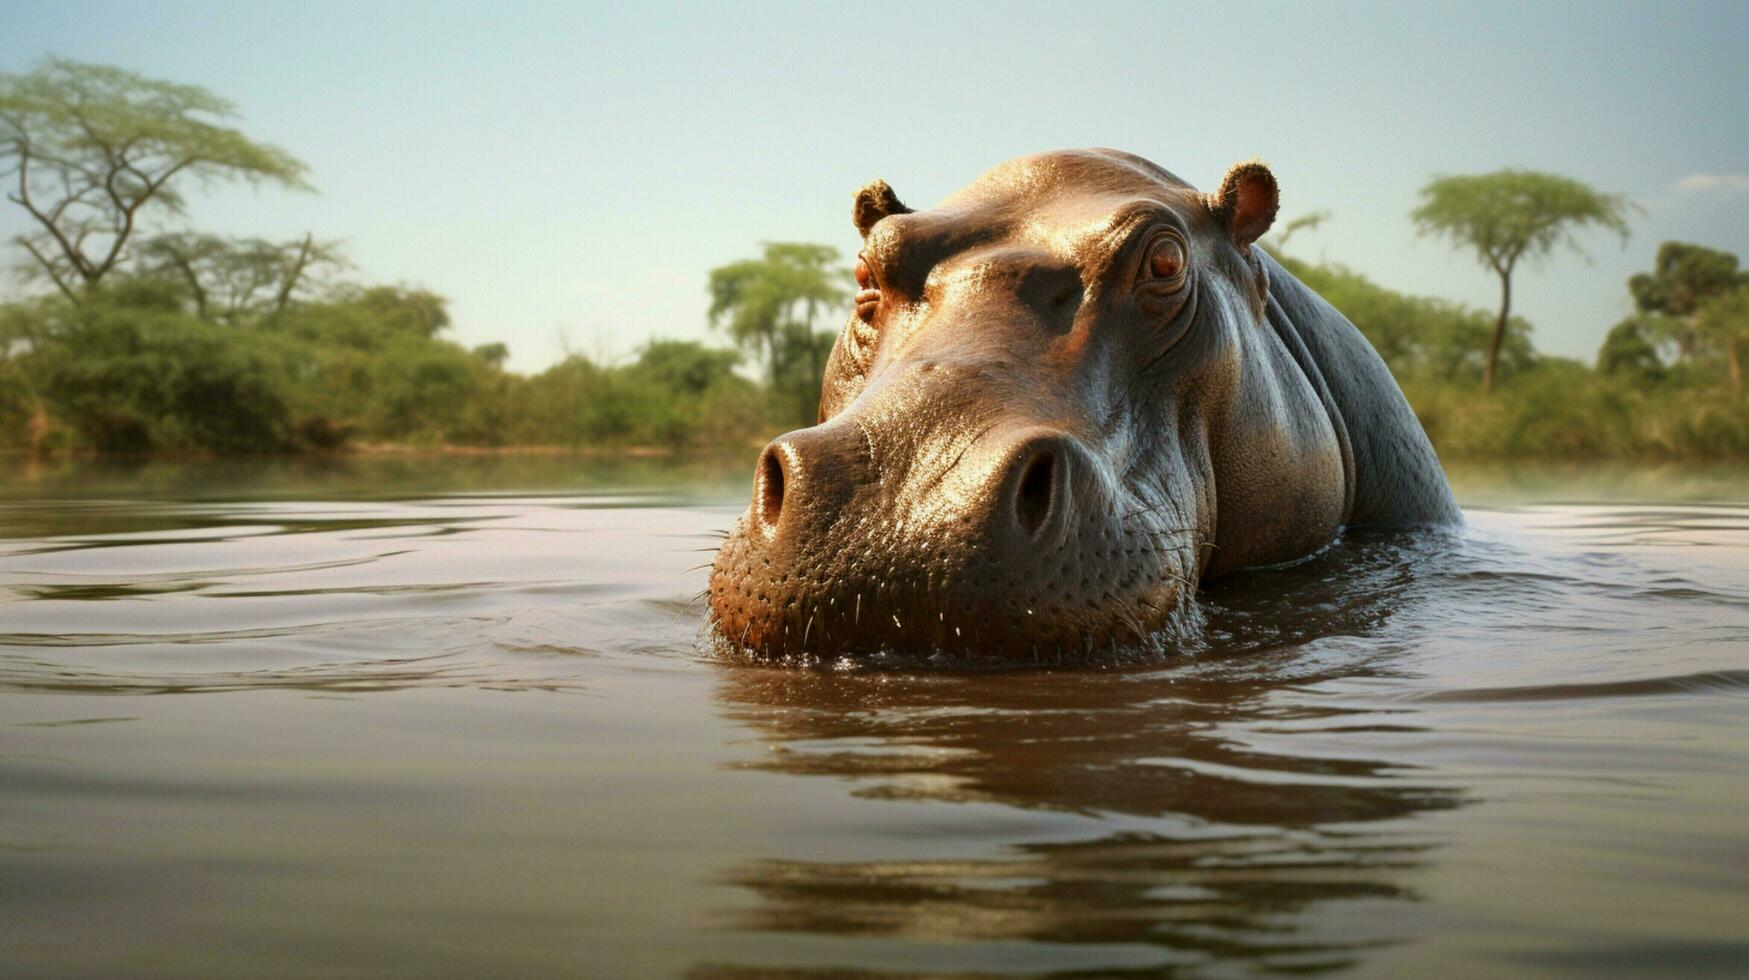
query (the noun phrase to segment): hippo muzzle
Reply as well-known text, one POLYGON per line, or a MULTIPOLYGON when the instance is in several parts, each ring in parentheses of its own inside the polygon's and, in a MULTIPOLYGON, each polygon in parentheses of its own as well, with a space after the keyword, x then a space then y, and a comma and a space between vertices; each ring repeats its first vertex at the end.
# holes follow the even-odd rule
POLYGON ((987 393, 1012 390, 1021 379, 993 382, 987 369, 925 361, 863 396, 858 405, 821 424, 781 436, 765 449, 756 468, 753 504, 721 549, 713 567, 711 602, 722 635, 742 648, 775 655, 832 655, 855 650, 935 651, 1039 659, 1146 641, 1152 626, 1177 605, 1196 569, 1196 536, 1171 506, 1144 507, 1106 451, 1057 419, 1003 405, 987 393))
POLYGON ((1275 179, 1258 163, 1236 166, 1215 195, 1204 195, 1146 160, 1112 151, 1071 151, 1021 159, 997 168, 931 211, 912 212, 880 181, 856 196, 855 222, 864 239, 856 270, 861 292, 825 370, 818 425, 785 434, 765 448, 756 467, 752 501, 713 561, 709 598, 715 630, 727 645, 756 655, 808 659, 881 651, 1041 661, 1135 646, 1152 647, 1204 577, 1230 569, 1293 560, 1327 545, 1353 510, 1353 455, 1330 390, 1271 323, 1270 275, 1255 242, 1277 210, 1275 179))

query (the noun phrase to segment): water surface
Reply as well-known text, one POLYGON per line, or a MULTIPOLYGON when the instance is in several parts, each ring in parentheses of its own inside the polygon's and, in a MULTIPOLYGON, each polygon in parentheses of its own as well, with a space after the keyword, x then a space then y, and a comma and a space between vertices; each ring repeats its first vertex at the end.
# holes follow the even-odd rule
POLYGON ((9 976, 575 976, 810 977, 1347 974, 1738 976, 1749 966, 1749 472, 1739 469, 1456 469, 1470 524, 1459 537, 1360 535, 1301 567, 1225 580, 1198 600, 1202 625, 1170 660, 1100 669, 994 672, 764 667, 715 659, 701 639, 706 562, 743 505, 748 459, 683 463, 511 457, 28 468, 0 458, 0 973, 9 976))

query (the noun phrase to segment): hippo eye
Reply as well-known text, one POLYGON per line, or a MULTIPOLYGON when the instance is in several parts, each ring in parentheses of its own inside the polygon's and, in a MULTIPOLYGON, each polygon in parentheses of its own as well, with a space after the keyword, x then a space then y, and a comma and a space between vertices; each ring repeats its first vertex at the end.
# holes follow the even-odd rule
POLYGON ((855 297, 855 305, 858 318, 866 323, 872 320, 878 308, 881 296, 872 268, 864 255, 858 255, 854 268, 854 274, 859 290, 855 297))
POLYGON ((1185 269, 1186 257, 1182 244, 1174 237, 1162 237, 1151 246, 1147 261, 1147 273, 1152 280, 1173 280, 1179 278, 1185 269))
POLYGON ((854 265, 854 276, 859 289, 855 297, 855 318, 851 323, 846 336, 847 347, 856 371, 860 374, 866 374, 871 364, 875 345, 878 341, 878 329, 873 325, 880 305, 881 296, 872 269, 865 256, 859 254, 854 265))

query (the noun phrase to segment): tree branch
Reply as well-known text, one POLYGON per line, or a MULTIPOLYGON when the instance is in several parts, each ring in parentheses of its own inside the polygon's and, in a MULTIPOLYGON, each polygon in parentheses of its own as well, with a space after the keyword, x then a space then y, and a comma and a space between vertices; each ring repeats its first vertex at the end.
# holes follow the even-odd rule
POLYGON ((68 299, 76 304, 78 299, 74 292, 70 289, 55 269, 53 265, 34 245, 24 238, 20 237, 17 241, 23 246, 42 267, 53 283, 68 299))
MULTIPOLYGON (((120 210, 120 218, 114 241, 102 262, 95 269, 87 281, 93 281, 105 274, 119 261, 122 250, 134 229, 136 212, 155 195, 165 182, 181 170, 197 161, 199 157, 190 157, 177 162, 155 179, 142 178, 145 182, 143 191, 125 204, 114 189, 113 173, 107 184, 111 198, 120 210)), ((131 165, 123 163, 126 169, 133 169, 131 165)))
MULTIPOLYGON (((30 215, 49 232, 78 273, 89 280, 85 275, 82 254, 66 238, 57 225, 41 212, 30 199, 29 188, 29 171, 30 147, 27 141, 21 140, 19 152, 19 194, 11 199, 23 206, 30 215)), ((57 280, 65 293, 65 286, 57 280)))
POLYGON ((288 303, 291 293, 310 262, 313 248, 313 233, 308 233, 300 244, 298 251, 283 280, 275 300, 275 315, 282 315, 288 303))
POLYGON ((207 319, 208 311, 208 298, 190 261, 178 249, 166 248, 172 262, 183 274, 189 285, 195 300, 197 316, 203 320, 207 319))

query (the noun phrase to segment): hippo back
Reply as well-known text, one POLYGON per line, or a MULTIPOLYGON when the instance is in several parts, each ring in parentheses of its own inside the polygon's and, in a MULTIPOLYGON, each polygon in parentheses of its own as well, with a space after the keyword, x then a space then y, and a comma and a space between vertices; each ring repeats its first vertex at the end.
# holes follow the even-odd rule
POLYGON ((1343 440, 1350 470, 1349 526, 1402 526, 1457 523, 1462 517, 1428 437, 1381 357, 1349 320, 1259 248, 1270 282, 1269 320, 1322 397, 1326 399, 1343 440))

